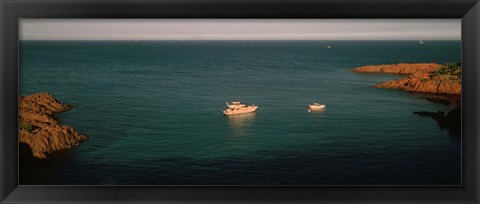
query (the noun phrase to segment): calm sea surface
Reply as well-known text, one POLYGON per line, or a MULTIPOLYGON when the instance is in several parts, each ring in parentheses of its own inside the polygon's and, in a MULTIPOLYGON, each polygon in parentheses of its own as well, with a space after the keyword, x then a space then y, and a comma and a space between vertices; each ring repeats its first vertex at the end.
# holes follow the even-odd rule
POLYGON ((414 111, 449 111, 454 107, 430 102, 407 92, 371 88, 375 83, 402 78, 398 75, 353 73, 349 69, 364 65, 392 63, 438 62, 459 62, 461 57, 461 41, 428 41, 422 46, 416 41, 137 41, 22 41, 20 45, 20 95, 27 95, 39 92, 50 92, 62 102, 74 104, 75 108, 60 115, 64 123, 89 136, 89 140, 72 149, 51 154, 50 159, 32 164, 22 164, 20 184, 84 184, 123 185, 202 184, 265 185, 273 184, 312 185, 457 185, 461 183, 461 139, 440 128, 433 119, 414 115, 414 111), (227 117, 222 114, 226 102, 234 100, 260 106, 256 113, 227 117), (313 102, 326 103, 327 109, 322 112, 308 113, 306 105, 313 102))

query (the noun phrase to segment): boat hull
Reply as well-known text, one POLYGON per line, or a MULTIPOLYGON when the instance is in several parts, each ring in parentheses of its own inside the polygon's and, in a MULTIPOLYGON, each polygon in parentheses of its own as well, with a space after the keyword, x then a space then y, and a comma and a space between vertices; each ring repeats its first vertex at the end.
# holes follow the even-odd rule
POLYGON ((312 110, 320 110, 325 108, 327 106, 323 105, 319 105, 321 106, 309 106, 308 108, 312 110))
POLYGON ((257 110, 258 106, 244 106, 246 107, 238 108, 233 108, 224 110, 223 113, 225 115, 231 115, 242 114, 249 113, 253 112, 257 110))
POLYGON ((322 104, 317 104, 315 105, 309 105, 308 108, 308 112, 317 111, 321 111, 325 109, 326 105, 322 104))

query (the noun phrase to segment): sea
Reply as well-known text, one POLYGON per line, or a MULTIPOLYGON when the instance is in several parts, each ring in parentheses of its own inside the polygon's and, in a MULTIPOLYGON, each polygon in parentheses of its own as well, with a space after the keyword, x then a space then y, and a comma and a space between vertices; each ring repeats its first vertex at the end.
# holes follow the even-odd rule
POLYGON ((416 41, 136 41, 22 41, 20 43, 19 95, 28 95, 39 92, 49 92, 61 101, 75 106, 72 110, 58 115, 63 124, 71 126, 77 131, 88 136, 88 140, 71 149, 54 152, 45 160, 24 159, 28 151, 20 151, 20 185, 350 185, 461 185, 461 137, 440 126, 431 118, 414 115, 414 111, 451 111, 455 106, 430 101, 421 96, 404 91, 372 88, 373 84, 405 77, 401 75, 355 73, 350 70, 358 66, 400 63, 461 62, 461 41, 426 41, 422 46, 416 41), (229 100, 260 106, 255 113, 227 116, 222 114, 229 100), (316 102, 326 104, 325 111, 307 112, 307 104, 316 102))

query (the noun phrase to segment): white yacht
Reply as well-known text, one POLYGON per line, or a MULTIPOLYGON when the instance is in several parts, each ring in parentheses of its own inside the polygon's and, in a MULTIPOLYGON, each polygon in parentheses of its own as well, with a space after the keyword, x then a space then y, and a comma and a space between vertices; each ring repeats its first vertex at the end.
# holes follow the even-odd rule
POLYGON ((319 110, 324 110, 326 106, 325 104, 313 103, 308 105, 308 110, 309 112, 319 110))
POLYGON ((228 109, 227 109, 222 112, 226 115, 232 115, 246 113, 254 112, 258 107, 253 104, 251 105, 246 105, 241 103, 237 101, 233 101, 235 102, 226 102, 228 109))

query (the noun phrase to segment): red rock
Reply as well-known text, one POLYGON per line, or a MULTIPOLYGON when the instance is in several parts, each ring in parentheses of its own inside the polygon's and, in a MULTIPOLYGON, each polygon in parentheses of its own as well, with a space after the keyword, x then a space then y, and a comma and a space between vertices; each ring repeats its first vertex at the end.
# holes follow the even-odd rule
POLYGON ((407 77, 397 80, 388 81, 374 85, 375 88, 398 89, 413 92, 431 93, 440 94, 454 94, 458 95, 461 94, 461 79, 449 76, 450 75, 440 75, 431 77, 430 73, 442 67, 443 65, 431 63, 427 64, 421 63, 423 64, 401 64, 389 65, 367 66, 359 67, 354 69, 355 72, 374 73, 386 73, 405 74, 409 74, 407 77))
POLYGON ((359 67, 353 69, 354 72, 371 73, 380 73, 401 74, 412 74, 420 71, 424 71, 428 72, 433 71, 438 69, 443 66, 441 64, 431 63, 416 63, 410 64, 404 63, 400 63, 398 64, 374 65, 371 65, 359 67))
POLYGON ((58 150, 67 149, 77 145, 81 142, 87 140, 86 136, 75 131, 72 127, 65 125, 61 125, 59 121, 55 120, 52 114, 66 111, 72 108, 70 105, 62 103, 56 99, 49 93, 39 93, 28 96, 22 96, 19 100, 19 119, 21 123, 32 125, 32 129, 30 132, 24 129, 19 129, 19 142, 28 144, 32 150, 32 155, 40 159, 47 158, 47 154, 58 150))

